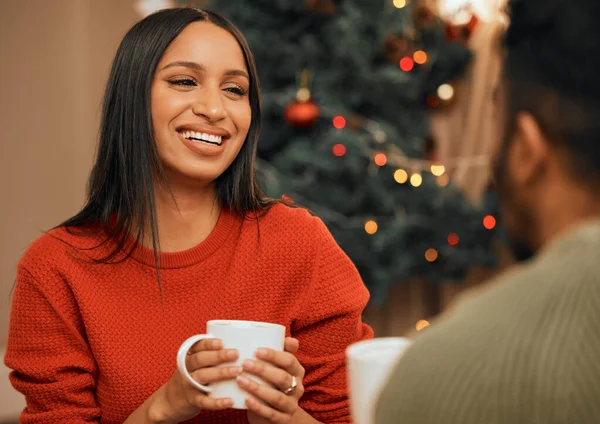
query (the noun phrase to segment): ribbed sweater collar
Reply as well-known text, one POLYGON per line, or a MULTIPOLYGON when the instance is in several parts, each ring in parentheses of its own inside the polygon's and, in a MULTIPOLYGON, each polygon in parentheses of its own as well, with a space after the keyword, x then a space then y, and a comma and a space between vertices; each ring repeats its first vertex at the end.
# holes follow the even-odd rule
MULTIPOLYGON (((227 240, 234 230, 241 222, 228 208, 223 207, 216 225, 207 238, 197 245, 189 249, 178 252, 163 252, 158 255, 160 268, 164 269, 171 268, 183 268, 200 262, 206 259, 216 252, 227 240)), ((131 254, 132 258, 144 264, 154 267, 155 265, 154 251, 150 248, 138 244, 131 254)))

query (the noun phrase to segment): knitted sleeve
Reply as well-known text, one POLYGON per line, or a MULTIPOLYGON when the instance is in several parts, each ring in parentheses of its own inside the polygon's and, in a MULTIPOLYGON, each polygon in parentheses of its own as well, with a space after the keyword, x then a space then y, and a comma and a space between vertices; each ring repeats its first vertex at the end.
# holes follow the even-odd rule
POLYGON ((600 287, 598 276, 598 234, 592 233, 586 236, 595 240, 586 246, 585 241, 575 237, 572 243, 542 253, 534 261, 508 269, 475 294, 466 294, 450 312, 414 337, 413 342, 392 369, 376 407, 376 424, 388 424, 400 422, 404 424, 472 424, 493 423, 532 424, 597 423, 600 415, 600 363, 597 358, 600 351, 600 332, 598 324, 600 317, 600 287))
POLYGON ((350 343, 374 337, 372 329, 362 322, 361 315, 369 297, 368 293, 355 266, 334 240, 322 221, 314 218, 318 222, 313 238, 317 248, 310 289, 306 294, 303 309, 291 329, 293 337, 299 338, 300 348, 297 357, 306 369, 306 375, 304 381, 305 393, 299 405, 315 419, 325 423, 351 423, 348 405, 345 350, 350 343))
POLYGON ((95 400, 95 382, 98 372, 97 367, 86 342, 85 331, 73 294, 55 271, 42 273, 44 281, 38 281, 25 267, 19 267, 12 305, 7 349, 5 359, 6 365, 11 369, 10 380, 14 387, 26 397, 26 407, 19 418, 22 424, 34 423, 38 424, 49 423, 82 423, 99 422, 101 412, 95 400))

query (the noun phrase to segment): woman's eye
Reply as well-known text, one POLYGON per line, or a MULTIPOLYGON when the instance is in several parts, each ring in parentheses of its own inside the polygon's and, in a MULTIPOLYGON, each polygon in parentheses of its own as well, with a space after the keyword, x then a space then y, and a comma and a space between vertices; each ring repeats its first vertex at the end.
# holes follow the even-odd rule
POLYGON ((197 86, 196 81, 190 78, 178 78, 180 79, 175 79, 167 81, 172 85, 187 86, 197 86))
POLYGON ((234 86, 230 87, 227 87, 225 90, 240 96, 244 96, 246 93, 246 92, 242 87, 238 86, 234 86))

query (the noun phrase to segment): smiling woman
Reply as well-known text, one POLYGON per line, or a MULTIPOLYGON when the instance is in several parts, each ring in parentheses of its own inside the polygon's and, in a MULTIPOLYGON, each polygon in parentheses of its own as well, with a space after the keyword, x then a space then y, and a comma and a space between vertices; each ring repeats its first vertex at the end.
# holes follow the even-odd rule
POLYGON ((98 152, 90 178, 87 201, 80 212, 35 241, 19 262, 6 357, 14 387, 25 395, 27 402, 21 422, 173 423, 182 421, 226 423, 349 422, 344 355, 347 345, 372 336, 372 330, 360 320, 369 295, 357 271, 321 221, 302 209, 289 207, 264 196, 256 182, 254 167, 260 122, 260 96, 254 61, 243 36, 230 22, 217 14, 188 8, 162 10, 137 23, 125 36, 116 54, 106 88, 98 152), (175 366, 178 347, 191 335, 206 332, 206 322, 215 318, 276 323, 286 326, 285 352, 256 351, 256 360, 232 366, 239 353, 216 340, 199 342, 192 349, 186 364, 193 378, 204 384, 233 379, 247 394, 246 411, 231 409, 232 399, 210 397, 182 376, 175 366), (271 385, 259 385, 242 376, 242 372, 254 375, 271 385))

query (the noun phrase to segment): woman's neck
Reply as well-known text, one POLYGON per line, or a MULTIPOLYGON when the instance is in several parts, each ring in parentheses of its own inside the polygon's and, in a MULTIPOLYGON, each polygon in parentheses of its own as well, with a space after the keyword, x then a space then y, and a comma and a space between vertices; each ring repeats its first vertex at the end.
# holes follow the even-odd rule
POLYGON ((216 196, 216 186, 212 184, 202 188, 196 187, 192 189, 184 187, 171 186, 171 189, 156 186, 155 193, 158 232, 161 252, 175 252, 189 249, 199 244, 207 238, 216 225, 220 215, 221 207, 216 196))

